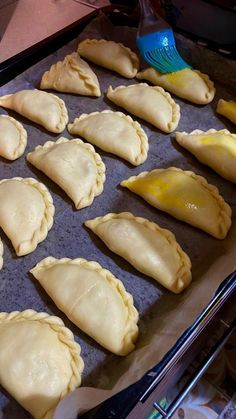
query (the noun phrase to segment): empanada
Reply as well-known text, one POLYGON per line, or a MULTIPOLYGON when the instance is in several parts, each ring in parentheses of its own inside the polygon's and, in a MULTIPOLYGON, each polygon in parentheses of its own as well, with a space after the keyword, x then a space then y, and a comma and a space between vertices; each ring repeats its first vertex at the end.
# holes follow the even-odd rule
POLYGON ((216 112, 224 116, 229 119, 229 120, 235 124, 236 124, 236 102, 231 100, 229 101, 225 101, 227 100, 220 99, 218 102, 216 112))
POLYGON ((203 230, 210 234, 215 238, 224 239, 231 225, 231 208, 224 200, 215 186, 208 184, 205 178, 201 177, 190 171, 184 171, 178 168, 171 167, 166 169, 156 169, 149 172, 143 172, 137 176, 133 176, 121 183, 122 186, 126 187, 140 196, 153 206, 177 218, 203 230))
POLYGON ((80 258, 72 260, 66 258, 58 260, 52 257, 48 257, 40 262, 30 271, 40 283, 55 303, 68 317, 75 324, 86 333, 107 349, 118 355, 126 355, 134 349, 134 344, 138 335, 138 329, 137 325, 138 317, 138 313, 133 304, 133 298, 125 289, 121 281, 116 278, 112 273, 107 270, 102 268, 97 262, 89 261, 80 258))
POLYGON ((75 119, 73 123, 68 125, 68 131, 72 134, 76 134, 80 135, 88 141, 106 151, 114 154, 120 156, 134 165, 138 165, 144 162, 147 158, 148 146, 148 138, 138 122, 133 120, 131 117, 120 112, 115 112, 108 110, 100 112, 94 112, 90 114, 82 114, 80 117, 75 119))
POLYGON ((53 218, 55 209, 52 198, 46 187, 41 183, 32 178, 18 178, 6 179, 0 181, 0 226, 11 241, 17 255, 20 256, 25 255, 35 250, 39 242, 43 241, 46 237, 53 224, 53 218))
POLYGON ((101 96, 100 88, 98 80, 96 75, 87 63, 79 57, 78 53, 74 52, 74 53, 67 55, 64 60, 52 65, 50 69, 43 74, 40 84, 40 89, 53 89, 60 92, 65 92, 84 95, 91 96, 101 96))
POLYGON ((130 263, 139 271, 153 278, 162 285, 175 293, 179 293, 191 283, 191 263, 189 258, 176 241, 175 236, 168 230, 160 228, 157 224, 140 217, 136 217, 132 214, 127 212, 117 214, 111 213, 85 222, 85 225, 101 238, 110 250, 126 259, 130 263))
POLYGON ((139 117, 165 132, 172 132, 177 127, 180 117, 180 110, 179 105, 177 105, 171 97, 169 93, 165 92, 161 87, 156 86, 152 87, 145 83, 136 84, 127 86, 119 86, 113 90, 111 86, 109 88, 107 94, 108 98, 117 105, 122 107, 131 113, 139 117))
POLYGON ((34 151, 27 155, 27 160, 61 187, 73 201, 77 209, 80 209, 91 205, 95 197, 101 194, 103 190, 103 184, 105 180, 105 167, 99 154, 96 153, 92 145, 85 143, 79 139, 68 140, 62 137, 55 142, 49 141, 42 146, 37 146, 34 151))
POLYGON ((32 121, 40 125, 41 125, 49 131, 55 133, 59 133, 64 130, 68 121, 68 113, 64 101, 57 96, 53 94, 35 89, 33 90, 23 90, 15 93, 0 97, 0 106, 13 110, 32 121))
POLYGON ((36 419, 52 419, 56 407, 60 400, 81 384, 81 376, 84 366, 80 353, 81 348, 74 340, 73 334, 64 324, 60 318, 29 309, 21 312, 15 311, 10 313, 0 312, 0 383, 9 393, 13 397, 36 419))
POLYGON ((14 160, 20 157, 24 152, 25 148, 27 144, 27 133, 22 124, 13 118, 7 115, 0 115, 0 156, 1 156, 9 160, 14 160))
POLYGON ((0 271, 2 269, 3 263, 3 251, 4 253, 3 245, 0 237, 0 271))
POLYGON ((80 42, 78 46, 78 53, 83 57, 96 64, 114 71, 127 78, 131 78, 135 77, 139 69, 139 60, 136 54, 122 44, 102 39, 87 39, 80 42))
POLYGON ((205 132, 200 130, 195 130, 190 133, 182 132, 176 132, 176 140, 178 143, 189 151, 199 160, 210 167, 223 177, 231 181, 236 183, 236 134, 232 134, 226 130, 219 130, 211 129, 205 132))
POLYGON ((166 90, 182 98, 199 105, 207 104, 213 100, 215 93, 214 83, 212 82, 206 74, 204 74, 197 70, 193 70, 189 68, 186 68, 173 73, 167 73, 163 74, 159 72, 152 68, 148 68, 138 73, 136 77, 139 79, 144 79, 149 81, 155 85, 161 86, 166 90))

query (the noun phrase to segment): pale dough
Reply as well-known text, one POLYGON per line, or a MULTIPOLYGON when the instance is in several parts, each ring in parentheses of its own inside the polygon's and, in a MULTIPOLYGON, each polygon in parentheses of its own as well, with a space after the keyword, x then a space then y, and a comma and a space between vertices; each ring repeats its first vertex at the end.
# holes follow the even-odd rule
POLYGON ((25 148, 27 144, 27 133, 22 124, 12 117, 5 115, 0 115, 0 156, 1 156, 9 160, 14 160, 20 157, 24 152, 25 148))

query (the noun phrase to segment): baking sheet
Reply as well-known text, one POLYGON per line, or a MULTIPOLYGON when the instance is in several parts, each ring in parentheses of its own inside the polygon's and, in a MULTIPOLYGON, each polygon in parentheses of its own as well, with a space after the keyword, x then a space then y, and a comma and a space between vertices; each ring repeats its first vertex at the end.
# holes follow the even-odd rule
MULTIPOLYGON (((136 118, 141 124, 149 138, 149 153, 147 161, 139 167, 134 167, 122 160, 98 149, 106 166, 106 180, 103 194, 96 198, 91 207, 78 211, 74 210, 74 206, 67 196, 49 179, 26 162, 25 155, 39 144, 64 136, 71 139, 70 134, 66 131, 59 135, 53 135, 16 114, 8 112, 23 123, 28 133, 28 143, 24 156, 12 163, 0 158, 0 178, 10 178, 15 176, 34 177, 44 183, 52 194, 56 210, 53 227, 46 238, 33 253, 20 258, 16 257, 9 240, 1 231, 4 248, 4 265, 0 273, 0 311, 23 310, 29 308, 58 315, 73 332, 82 349, 82 354, 85 364, 83 376, 83 387, 110 390, 107 392, 84 388, 78 389, 58 406, 56 418, 75 418, 79 408, 83 410, 92 407, 105 398, 139 379, 146 371, 160 361, 181 335, 193 322, 208 303, 222 281, 236 267, 235 222, 235 186, 198 162, 194 157, 176 145, 172 135, 162 133, 148 124, 136 118), (30 269, 38 262, 49 255, 59 258, 64 257, 74 258, 81 257, 97 261, 123 281, 126 288, 134 297, 134 303, 140 314, 139 328, 140 334, 136 350, 124 359, 111 354, 102 348, 70 322, 58 309, 29 273, 30 269), (177 241, 188 254, 192 262, 193 282, 187 290, 180 295, 173 295, 151 279, 138 272, 122 259, 110 252, 100 240, 82 226, 84 221, 111 212, 131 211, 137 216, 141 216, 158 223, 161 227, 170 229, 176 236, 177 241), (231 206, 233 211, 233 225, 226 239, 222 241, 216 239, 155 209, 124 188, 119 187, 120 181, 143 171, 167 166, 174 166, 193 171, 218 187, 222 195, 231 206)), ((218 98, 233 99, 234 94, 232 80, 234 65, 209 51, 209 60, 207 50, 200 50, 197 46, 196 55, 199 61, 193 65, 210 74, 210 68, 216 81, 216 96, 213 102, 206 106, 196 106, 175 97, 181 108, 181 116, 178 131, 206 130, 210 128, 221 129, 225 127, 235 133, 235 127, 224 119, 220 119, 214 112, 218 98)), ((42 74, 54 63, 76 49, 79 40, 89 37, 112 39, 123 43, 135 49, 135 29, 114 27, 101 15, 90 23, 78 38, 32 67, 4 86, 0 87, 0 95, 11 93, 22 89, 37 87, 42 74)), ((109 71, 91 64, 100 82, 102 94, 101 98, 92 98, 53 92, 64 100, 68 109, 70 122, 80 114, 107 109, 118 109, 104 97, 109 85, 116 86, 137 83, 137 80, 129 80, 109 71)), ((30 417, 18 404, 2 391, 0 395, 0 406, 3 417, 21 419, 30 417)), ((195 60, 193 53, 195 46, 179 36, 179 47, 195 60)), ((0 114, 8 113, 1 107, 0 114)))

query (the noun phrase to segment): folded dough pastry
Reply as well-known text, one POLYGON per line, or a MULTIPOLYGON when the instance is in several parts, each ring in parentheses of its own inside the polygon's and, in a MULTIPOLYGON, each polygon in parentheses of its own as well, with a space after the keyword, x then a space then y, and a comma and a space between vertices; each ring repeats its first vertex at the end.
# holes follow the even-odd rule
POLYGON ((229 119, 229 120, 235 124, 236 124, 236 102, 231 100, 230 101, 226 101, 222 99, 221 98, 218 102, 216 112, 224 116, 229 119))
POLYGON ((83 57, 96 64, 114 71, 120 74, 124 77, 129 78, 134 78, 139 70, 139 60, 136 54, 122 44, 102 39, 87 39, 80 42, 78 46, 78 53, 83 57))
POLYGON ((139 79, 144 79, 149 81, 155 85, 161 86, 166 90, 180 97, 196 104, 203 105, 208 103, 212 101, 214 97, 215 93, 214 83, 212 82, 206 74, 204 74, 197 70, 193 70, 189 68, 186 68, 173 73, 169 73, 163 74, 159 72, 152 68, 148 68, 138 73, 136 77, 139 79))
POLYGON ((118 279, 109 271, 103 268, 96 262, 78 258, 73 260, 65 258, 59 260, 52 257, 48 257, 40 262, 30 271, 43 287, 56 304, 68 317, 75 324, 104 347, 117 355, 126 355, 134 349, 134 344, 138 335, 138 313, 133 304, 133 298, 125 289, 122 282, 118 279))
POLYGON ((115 112, 108 110, 100 112, 94 112, 90 114, 83 114, 78 118, 75 119, 73 123, 68 125, 68 131, 72 134, 80 135, 88 141, 106 151, 114 154, 125 159, 135 166, 144 162, 147 158, 148 146, 148 138, 138 122, 133 120, 131 117, 120 112, 115 112))
POLYGON ((27 144, 27 133, 22 124, 13 118, 7 115, 0 115, 0 156, 1 156, 9 160, 14 160, 20 157, 24 152, 25 148, 27 144))
POLYGON ((18 178, 6 179, 0 181, 0 226, 11 241, 17 255, 20 256, 25 255, 35 250, 39 242, 43 241, 46 237, 53 224, 53 218, 55 209, 52 198, 46 187, 41 183, 32 178, 18 178))
POLYGON ((152 87, 144 83, 137 84, 126 86, 119 86, 113 90, 111 86, 108 88, 107 97, 118 106, 122 107, 131 113, 146 121, 165 132, 171 132, 176 129, 180 118, 180 110, 179 105, 177 105, 171 97, 169 93, 165 92, 161 87, 156 86, 152 87))
POLYGON ((139 195, 152 205, 157 208, 168 213, 173 216, 205 231, 214 237, 220 239, 224 239, 231 225, 231 208, 224 200, 215 186, 208 184, 205 178, 201 177, 190 171, 184 171, 178 168, 172 167, 165 169, 156 169, 149 172, 143 172, 137 176, 133 176, 121 183, 121 185, 129 189, 139 195))
POLYGON ((68 140, 62 137, 55 142, 49 141, 42 146, 37 146, 34 151, 27 155, 27 160, 61 187, 73 201, 77 209, 80 209, 91 205, 95 197, 101 194, 103 190, 103 184, 105 180, 105 167, 99 154, 96 153, 92 145, 85 143, 79 139, 68 140))
POLYGON ((0 383, 9 393, 13 397, 36 419, 51 419, 59 401, 81 384, 81 376, 84 366, 80 353, 81 348, 74 340, 73 334, 64 324, 60 318, 43 313, 39 313, 31 309, 20 312, 16 311, 10 313, 0 312, 0 383))
POLYGON ((32 121, 42 126, 52 133, 61 133, 65 128, 68 121, 68 113, 64 101, 57 96, 53 94, 35 89, 33 90, 22 90, 15 93, 0 97, 0 106, 13 110, 32 121))
POLYGON ((3 245, 0 237, 0 271, 2 269, 3 263, 3 251, 4 253, 3 245))
POLYGON ((108 247, 112 251, 125 259, 139 271, 153 278, 162 285, 175 293, 179 293, 191 283, 191 263, 189 258, 176 241, 175 236, 168 230, 160 228, 157 224, 140 217, 135 217, 132 213, 126 212, 117 214, 111 213, 101 217, 86 221, 85 225, 101 238, 108 247))
POLYGON ((210 167, 223 177, 231 181, 236 183, 236 134, 232 134, 227 130, 219 130, 211 129, 205 132, 200 130, 195 130, 190 133, 182 132, 176 132, 176 140, 178 143, 189 151, 199 160, 210 167))
POLYGON ((57 91, 84 95, 91 96, 101 96, 100 88, 98 80, 96 75, 87 63, 79 57, 78 53, 75 52, 66 56, 63 61, 60 61, 52 65, 50 69, 43 74, 40 85, 40 89, 53 89, 57 91))

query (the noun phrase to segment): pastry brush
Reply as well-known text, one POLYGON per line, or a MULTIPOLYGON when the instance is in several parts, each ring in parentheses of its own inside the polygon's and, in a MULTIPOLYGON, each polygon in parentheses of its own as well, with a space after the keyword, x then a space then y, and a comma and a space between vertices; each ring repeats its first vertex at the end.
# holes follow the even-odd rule
POLYGON ((137 38, 137 45, 142 56, 147 63, 152 67, 162 73, 175 72, 184 68, 191 68, 182 58, 177 51, 173 32, 170 26, 160 17, 154 13, 149 1, 150 0, 139 0, 141 12, 137 38))

